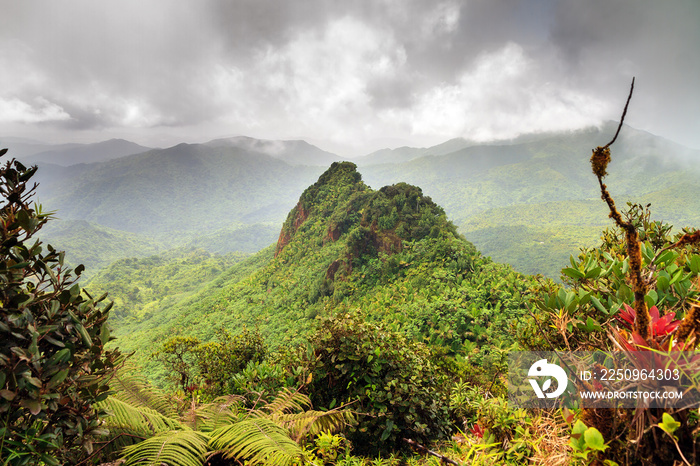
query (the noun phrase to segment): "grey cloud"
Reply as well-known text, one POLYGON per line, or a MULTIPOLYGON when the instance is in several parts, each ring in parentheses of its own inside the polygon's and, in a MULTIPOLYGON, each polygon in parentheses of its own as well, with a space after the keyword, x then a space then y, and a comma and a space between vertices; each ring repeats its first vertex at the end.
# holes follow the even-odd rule
MULTIPOLYGON (((585 121, 584 115, 575 116, 577 105, 596 110, 588 118, 616 118, 618 112, 585 103, 601 100, 617 110, 633 74, 639 79, 629 123, 700 146, 697 128, 700 97, 696 82, 700 72, 699 2, 692 0, 676 0, 660 3, 647 0, 465 0, 461 1, 403 0, 350 1, 310 0, 289 1, 257 0, 186 2, 124 0, 115 5, 82 0, 44 3, 0 0, 7 22, 0 31, 0 101, 33 103, 38 97, 71 115, 54 122, 63 131, 136 127, 186 128, 194 134, 255 132, 267 137, 287 136, 319 138, 411 137, 419 129, 409 122, 425 121, 424 112, 453 94, 483 112, 478 121, 469 116, 464 131, 479 131, 479 120, 493 129, 499 120, 518 127, 518 118, 534 114, 532 106, 555 102, 557 115, 572 111, 572 121, 585 121), (520 75, 507 78, 507 69, 473 73, 486 60, 508 67, 499 57, 514 44, 521 53, 520 75), (492 81, 521 88, 516 92, 488 88, 492 81), (481 92, 467 87, 477 84, 487 87, 481 92), (370 38, 382 41, 372 46, 365 43, 370 38), (347 39, 348 31, 359 36, 347 39)), ((533 122, 522 122, 522 129, 533 129, 533 122)))

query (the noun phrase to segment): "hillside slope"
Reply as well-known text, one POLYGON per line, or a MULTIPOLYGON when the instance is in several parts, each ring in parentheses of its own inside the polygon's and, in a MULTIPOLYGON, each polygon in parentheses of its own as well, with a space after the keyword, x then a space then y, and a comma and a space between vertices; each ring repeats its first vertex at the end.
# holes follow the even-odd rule
POLYGON ((323 170, 318 167, 293 167, 272 157, 235 148, 223 147, 213 148, 197 144, 181 144, 168 149, 156 150, 86 167, 80 165, 74 170, 56 168, 41 180, 39 197, 48 208, 59 212, 62 218, 85 220, 129 232, 156 235, 176 235, 209 232, 237 223, 252 224, 278 220, 293 205, 295 194, 323 170))
MULTIPOLYGON (((114 322, 122 349, 138 351, 152 374, 159 370, 145 359, 146 353, 166 337, 176 334, 193 335, 207 341, 220 326, 235 332, 245 325, 258 328, 272 346, 299 340, 318 324, 317 319, 340 312, 361 313, 366 320, 382 320, 417 339, 424 339, 450 347, 455 351, 469 351, 486 340, 496 345, 514 341, 510 328, 524 312, 530 279, 514 272, 510 266, 494 263, 480 255, 473 246, 458 235, 442 209, 422 194, 420 188, 402 183, 375 191, 366 187, 352 162, 335 163, 313 185, 306 189, 284 223, 277 243, 226 270, 199 291, 178 301, 151 307, 146 314, 138 310, 114 322)), ((109 289, 108 269, 100 274, 104 289, 109 289)))

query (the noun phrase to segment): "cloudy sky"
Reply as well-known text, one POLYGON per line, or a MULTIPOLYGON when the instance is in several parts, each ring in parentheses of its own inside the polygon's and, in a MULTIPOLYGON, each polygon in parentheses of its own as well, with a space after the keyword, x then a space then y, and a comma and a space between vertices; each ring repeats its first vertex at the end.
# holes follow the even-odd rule
POLYGON ((0 0, 3 22, 0 35, 0 135, 29 137, 54 142, 86 142, 122 137, 144 144, 164 146, 182 141, 200 142, 219 137, 242 135, 271 139, 303 138, 344 155, 360 155, 382 147, 425 146, 456 137, 484 140, 508 138, 527 132, 573 129, 619 118, 633 75, 637 82, 627 124, 700 149, 700 0, 473 0, 451 1, 421 0, 295 0, 175 1, 171 0, 63 1, 0 0))

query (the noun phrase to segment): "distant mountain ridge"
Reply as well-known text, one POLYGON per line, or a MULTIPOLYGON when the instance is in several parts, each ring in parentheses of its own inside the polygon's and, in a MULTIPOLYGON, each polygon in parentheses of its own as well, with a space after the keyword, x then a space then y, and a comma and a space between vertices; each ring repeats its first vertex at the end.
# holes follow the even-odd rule
MULTIPOLYGON (((303 141, 269 141, 237 136, 201 144, 182 144, 91 164, 80 164, 67 167, 43 163, 36 177, 40 182, 38 200, 65 219, 84 220, 120 231, 149 235, 171 246, 197 245, 213 252, 256 251, 270 244, 298 194, 332 163, 333 155, 303 141)), ((596 240, 595 232, 610 224, 606 216, 594 217, 591 210, 582 213, 593 220, 582 226, 578 220, 580 209, 596 209, 600 194, 588 162, 592 149, 609 141, 618 125, 614 121, 601 127, 569 132, 525 135, 512 140, 481 144, 458 138, 430 148, 403 148, 379 151, 356 161, 368 186, 376 187, 404 182, 417 186, 441 206, 468 239, 472 238, 479 249, 500 261, 508 261, 527 273, 544 272, 553 277, 578 247, 596 240), (543 221, 550 209, 556 209, 555 223, 543 221), (539 260, 530 260, 527 251, 536 252, 539 260)), ((621 207, 627 202, 653 202, 652 211, 677 226, 700 224, 699 187, 693 170, 700 169, 700 151, 688 149, 662 138, 625 126, 613 148, 607 182, 621 207)))
POLYGON ((69 166, 84 163, 96 163, 103 162, 151 150, 151 148, 139 145, 135 143, 121 139, 111 139, 111 140, 95 143, 78 145, 70 144, 64 147, 63 145, 30 155, 25 159, 27 163, 34 164, 39 164, 48 163, 63 166, 69 166))
POLYGON ((231 147, 243 149, 248 151, 261 153, 283 161, 291 165, 327 166, 334 162, 343 160, 343 158, 335 154, 323 150, 302 140, 266 140, 256 139, 244 136, 240 136, 231 138, 218 139, 205 143, 206 146, 217 148, 222 147, 231 147))

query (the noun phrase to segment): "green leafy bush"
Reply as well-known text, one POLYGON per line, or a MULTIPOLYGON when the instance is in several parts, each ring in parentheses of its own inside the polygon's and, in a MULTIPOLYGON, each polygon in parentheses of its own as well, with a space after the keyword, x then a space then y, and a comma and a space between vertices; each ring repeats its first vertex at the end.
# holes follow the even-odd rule
POLYGON ((359 414, 359 423, 348 436, 357 450, 371 452, 382 451, 386 452, 401 446, 403 436, 423 442, 445 436, 451 431, 448 396, 445 390, 444 376, 439 373, 426 346, 411 341, 404 336, 350 315, 342 315, 325 321, 310 341, 314 353, 307 361, 312 375, 308 390, 316 405, 332 407, 342 403, 353 402, 352 408, 359 414))
POLYGON ((233 376, 243 370, 250 363, 260 363, 265 357, 267 350, 261 335, 257 330, 253 332, 244 327, 241 333, 232 336, 229 332, 222 328, 216 330, 216 339, 202 344, 198 338, 190 336, 174 336, 161 343, 159 350, 152 354, 152 358, 158 361, 169 371, 171 380, 175 382, 184 392, 191 392, 202 388, 207 395, 219 396, 229 392, 233 376))
POLYGON ((233 336, 223 328, 217 331, 217 340, 202 344, 194 348, 198 370, 204 380, 208 392, 217 395, 221 395, 227 392, 227 388, 230 386, 232 377, 243 370, 250 363, 261 363, 265 357, 267 350, 261 334, 257 331, 250 332, 245 326, 240 334, 233 336))
POLYGON ((79 266, 73 271, 64 265, 64 254, 48 246, 46 253, 39 241, 32 238, 51 217, 38 206, 29 204, 36 186, 30 188, 28 184, 37 167, 28 168, 13 159, 0 169, 0 190, 4 201, 0 209, 0 297, 2 308, 0 320, 0 456, 6 466, 44 463, 48 465, 75 464, 82 455, 91 452, 94 436, 102 432, 101 423, 93 404, 107 398, 109 377, 120 359, 118 350, 106 351, 104 346, 111 339, 107 321, 110 305, 103 305, 104 296, 95 300, 75 282, 84 267, 79 266))

